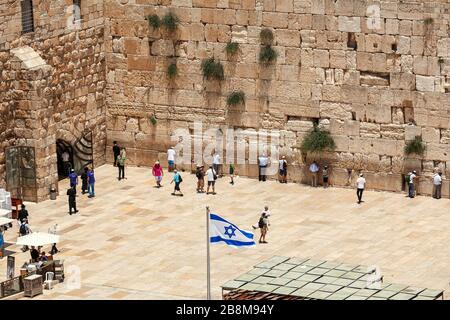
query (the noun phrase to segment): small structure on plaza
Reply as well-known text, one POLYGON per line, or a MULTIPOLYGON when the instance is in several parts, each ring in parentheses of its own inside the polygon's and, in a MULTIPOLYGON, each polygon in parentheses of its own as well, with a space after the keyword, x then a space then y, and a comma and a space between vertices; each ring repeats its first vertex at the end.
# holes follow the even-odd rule
POLYGON ((227 281, 222 287, 223 300, 432 300, 443 299, 443 291, 398 284, 388 284, 383 282, 383 277, 376 274, 375 268, 362 265, 352 265, 338 262, 284 257, 276 256, 257 265, 253 269, 231 281, 227 281))

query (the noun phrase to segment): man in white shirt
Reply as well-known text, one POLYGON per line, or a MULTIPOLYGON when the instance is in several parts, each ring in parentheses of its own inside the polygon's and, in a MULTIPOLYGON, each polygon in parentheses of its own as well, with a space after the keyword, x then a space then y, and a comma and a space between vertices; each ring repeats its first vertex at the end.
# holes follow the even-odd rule
POLYGON ((62 158, 64 168, 65 172, 65 175, 68 176, 70 172, 71 167, 70 160, 70 156, 68 152, 66 151, 64 151, 61 156, 62 158))
POLYGON ((433 178, 433 183, 434 187, 433 198, 438 199, 442 198, 441 197, 442 178, 442 173, 440 172, 438 173, 436 173, 433 178))
POLYGON ((362 197, 364 189, 365 189, 365 185, 366 181, 362 173, 361 173, 358 178, 356 182, 357 190, 357 194, 358 202, 357 202, 359 205, 362 201, 362 197))
POLYGON ((175 162, 176 150, 175 152, 174 147, 170 147, 167 152, 168 166, 168 171, 171 172, 175 169, 175 162))
POLYGON ((316 162, 317 161, 312 161, 314 162, 310 165, 309 170, 310 170, 312 179, 311 182, 312 187, 317 187, 317 183, 319 167, 316 162))
POLYGON ((206 195, 207 194, 208 196, 209 192, 211 186, 212 188, 212 194, 216 195, 215 188, 215 182, 217 178, 217 176, 216 172, 211 165, 207 171, 206 172, 207 180, 208 182, 206 195))
POLYGON ((414 198, 415 194, 415 184, 414 184, 416 177, 417 179, 417 174, 415 170, 410 174, 409 179, 409 196, 410 198, 414 198))
POLYGON ((266 171, 268 164, 269 160, 267 156, 264 154, 258 158, 259 174, 259 181, 266 181, 266 171))
POLYGON ((220 168, 221 164, 221 158, 220 156, 216 151, 213 156, 213 168, 217 175, 220 176, 220 172, 221 172, 220 168))

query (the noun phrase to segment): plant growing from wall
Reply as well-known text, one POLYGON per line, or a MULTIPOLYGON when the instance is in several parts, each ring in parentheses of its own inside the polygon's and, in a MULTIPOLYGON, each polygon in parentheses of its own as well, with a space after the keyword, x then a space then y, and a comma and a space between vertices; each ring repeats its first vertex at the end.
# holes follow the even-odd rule
POLYGON ((272 45, 272 44, 274 37, 273 33, 270 29, 266 28, 264 29, 262 29, 260 33, 260 40, 262 44, 267 46, 272 45))
POLYGON ((163 26, 170 32, 174 32, 177 28, 178 27, 179 19, 173 12, 167 12, 163 17, 161 21, 163 26))
POLYGON ((241 104, 245 104, 245 94, 244 92, 240 90, 241 91, 234 91, 228 95, 227 100, 227 105, 230 106, 235 106, 241 104))
POLYGON ((430 17, 426 18, 424 21, 425 25, 427 25, 427 26, 432 24, 434 21, 434 19, 430 17))
POLYGON ((426 145, 423 142, 420 136, 416 136, 413 140, 408 141, 405 146, 404 151, 406 155, 416 154, 417 155, 423 156, 424 153, 426 149, 426 145))
POLYGON ((157 123, 157 119, 155 115, 152 115, 150 118, 150 123, 151 121, 152 125, 156 125, 157 123))
POLYGON ((277 52, 270 46, 265 46, 261 48, 259 55, 259 62, 265 65, 267 65, 273 62, 277 57, 277 52))
POLYGON ((202 61, 201 66, 202 71, 204 78, 208 79, 223 80, 224 78, 224 70, 222 65, 220 61, 217 61, 213 58, 207 58, 202 61))
POLYGON ((155 14, 151 15, 150 14, 147 18, 149 25, 155 30, 159 29, 161 25, 161 21, 159 17, 155 14))
POLYGON ((331 135, 329 131, 322 129, 315 123, 313 128, 304 138, 301 144, 300 148, 303 154, 312 153, 321 153, 321 152, 334 150, 336 147, 334 140, 331 135))
POLYGON ((227 55, 232 56, 236 55, 239 50, 239 43, 235 42, 228 42, 225 48, 227 55))
POLYGON ((172 63, 168 66, 167 71, 167 72, 169 79, 171 79, 175 78, 178 74, 178 69, 176 63, 172 63))

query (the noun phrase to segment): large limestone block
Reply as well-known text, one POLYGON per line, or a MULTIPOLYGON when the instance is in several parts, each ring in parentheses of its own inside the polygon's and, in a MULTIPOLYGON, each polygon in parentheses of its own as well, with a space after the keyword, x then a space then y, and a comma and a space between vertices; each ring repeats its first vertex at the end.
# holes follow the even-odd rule
POLYGON ((422 138, 425 143, 439 143, 440 141, 440 130, 435 128, 427 127, 426 127, 422 129, 422 138))
POLYGON ((329 118, 346 119, 352 119, 352 109, 350 104, 344 103, 325 102, 321 102, 320 105, 320 116, 323 117, 329 118))
POLYGON ((294 0, 279 0, 275 2, 275 10, 278 12, 293 12, 293 4, 294 0))
POLYGON ((423 76, 417 75, 416 78, 416 88, 418 91, 427 92, 434 92, 435 88, 435 77, 429 76, 423 76))
POLYGON ((279 29, 275 31, 275 36, 277 44, 281 46, 296 47, 300 46, 300 35, 299 31, 295 30, 279 29))
POLYGON ((328 50, 315 50, 313 51, 314 59, 314 64, 316 67, 329 68, 330 63, 329 52, 328 50))
POLYGON ((416 78, 414 74, 410 73, 400 72, 393 72, 391 73, 390 74, 390 84, 391 88, 395 89, 410 90, 414 90, 415 86, 415 82, 416 78))
POLYGON ((360 17, 339 16, 338 19, 338 31, 347 32, 352 32, 356 33, 357 32, 361 32, 361 21, 360 17))
POLYGON ((422 135, 422 128, 418 126, 411 125, 407 125, 405 128, 405 140, 413 140, 416 136, 420 136, 419 137, 422 135))

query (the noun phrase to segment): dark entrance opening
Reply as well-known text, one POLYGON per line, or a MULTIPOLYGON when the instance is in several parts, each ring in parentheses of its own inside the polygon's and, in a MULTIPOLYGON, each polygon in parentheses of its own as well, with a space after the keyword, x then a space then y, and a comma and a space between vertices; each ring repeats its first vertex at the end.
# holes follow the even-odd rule
POLYGON ((56 142, 57 156, 58 176, 59 180, 67 178, 69 174, 70 169, 74 167, 74 163, 73 150, 72 146, 64 140, 58 139, 56 142))

